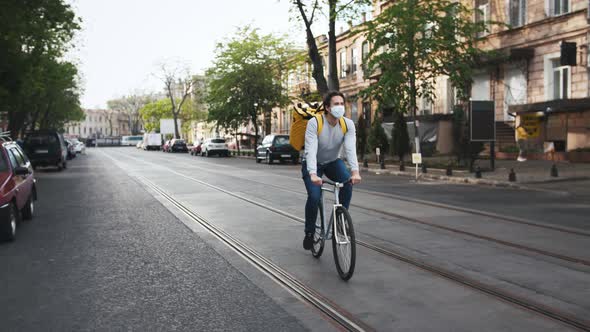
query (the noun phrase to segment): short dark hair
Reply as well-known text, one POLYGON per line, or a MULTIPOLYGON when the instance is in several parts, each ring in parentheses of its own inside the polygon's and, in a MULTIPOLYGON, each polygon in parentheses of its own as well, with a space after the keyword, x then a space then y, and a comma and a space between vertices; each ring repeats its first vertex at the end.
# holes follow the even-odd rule
POLYGON ((330 106, 331 106, 331 99, 335 96, 339 96, 343 98, 345 102, 345 97, 343 93, 338 91, 329 91, 329 92, 325 94, 323 101, 324 108, 330 106))

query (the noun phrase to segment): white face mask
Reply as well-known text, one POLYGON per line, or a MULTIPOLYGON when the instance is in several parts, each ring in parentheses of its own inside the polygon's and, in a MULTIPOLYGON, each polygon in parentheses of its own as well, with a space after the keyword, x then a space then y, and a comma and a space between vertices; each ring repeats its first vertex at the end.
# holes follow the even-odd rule
POLYGON ((344 116, 345 111, 345 107, 342 105, 336 105, 338 106, 333 106, 330 108, 330 112, 335 118, 339 119, 344 116))

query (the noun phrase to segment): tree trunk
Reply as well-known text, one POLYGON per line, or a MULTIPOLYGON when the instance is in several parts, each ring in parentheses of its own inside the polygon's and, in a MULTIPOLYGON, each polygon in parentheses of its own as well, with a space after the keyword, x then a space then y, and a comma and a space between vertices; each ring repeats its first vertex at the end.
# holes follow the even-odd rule
POLYGON ((306 27, 306 40, 308 48, 308 54, 313 66, 312 76, 316 82, 318 92, 322 95, 328 92, 328 85, 326 79, 324 75, 324 71, 322 62, 322 58, 319 52, 315 38, 311 29, 311 24, 314 22, 310 22, 306 15, 304 10, 301 1, 297 1, 296 3, 306 27))
POLYGON ((272 131, 272 110, 265 112, 265 135, 270 135, 272 131))
POLYGON ((255 157, 257 157, 258 151, 257 153, 258 139, 259 127, 257 121, 256 116, 255 114, 252 118, 254 124, 255 130, 255 140, 254 149, 255 157))
POLYGON ((328 80, 328 87, 330 90, 337 91, 339 90, 339 83, 337 66, 336 43, 336 30, 335 26, 336 16, 336 6, 337 0, 329 0, 329 22, 328 51, 329 63, 328 67, 329 71, 328 80))
POLYGON ((240 154, 240 141, 239 141, 237 129, 236 128, 235 135, 236 142, 237 152, 239 156, 240 154))
POLYGON ((174 126, 175 134, 175 138, 178 139, 180 138, 178 127, 178 123, 177 122, 178 118, 178 114, 177 112, 173 112, 174 126))
MULTIPOLYGON (((415 49, 414 44, 415 40, 414 38, 416 33, 413 27, 410 31, 408 38, 409 38, 408 59, 408 68, 410 83, 410 110, 412 113, 414 120, 414 135, 415 153, 421 153, 417 122, 416 115, 417 117, 417 102, 416 73, 416 68, 415 49)), ((409 15, 413 17, 416 4, 416 0, 410 0, 410 11, 409 15)))

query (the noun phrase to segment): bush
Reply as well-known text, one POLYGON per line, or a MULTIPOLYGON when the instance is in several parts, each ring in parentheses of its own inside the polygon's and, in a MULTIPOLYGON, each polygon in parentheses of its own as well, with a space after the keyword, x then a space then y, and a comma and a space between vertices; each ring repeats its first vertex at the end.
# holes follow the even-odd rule
POLYGON ((519 153, 520 151, 518 147, 514 145, 510 145, 508 146, 504 146, 500 147, 499 151, 505 153, 519 153))
POLYGON ((385 155, 389 149, 389 141, 385 132, 381 124, 381 120, 377 117, 372 125, 370 134, 368 140, 369 146, 372 154, 376 151, 376 148, 380 148, 382 155, 385 155))

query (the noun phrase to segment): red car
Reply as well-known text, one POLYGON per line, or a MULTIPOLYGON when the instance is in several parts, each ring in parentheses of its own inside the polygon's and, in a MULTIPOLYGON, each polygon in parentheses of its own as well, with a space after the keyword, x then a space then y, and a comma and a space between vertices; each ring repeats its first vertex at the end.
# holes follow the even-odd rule
POLYGON ((36 181, 31 163, 27 157, 16 143, 10 141, 2 143, 0 150, 0 240, 11 241, 15 240, 17 223, 24 219, 32 219, 34 212, 34 202, 37 198, 36 187, 36 181))
POLYGON ((190 150, 190 154, 192 155, 197 156, 201 154, 201 151, 202 143, 198 143, 197 145, 193 146, 190 150))

